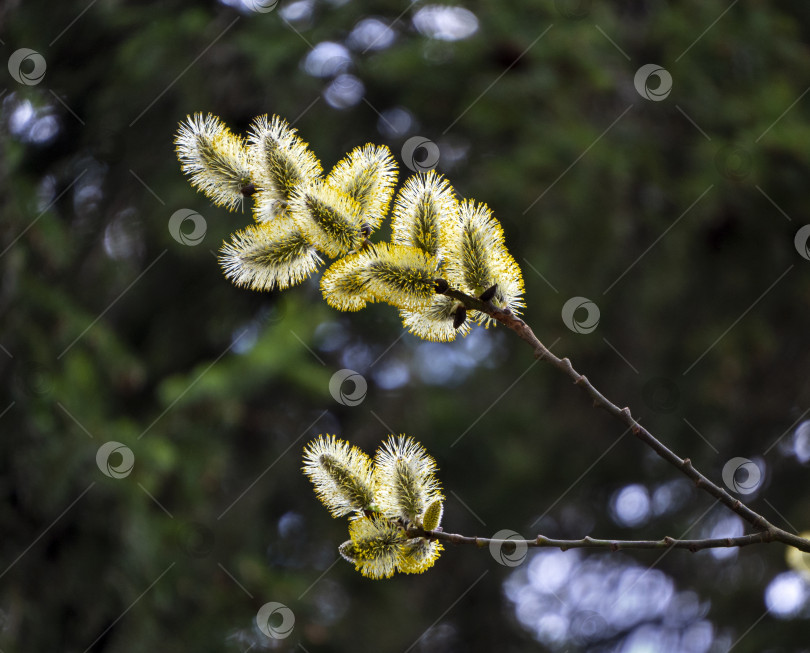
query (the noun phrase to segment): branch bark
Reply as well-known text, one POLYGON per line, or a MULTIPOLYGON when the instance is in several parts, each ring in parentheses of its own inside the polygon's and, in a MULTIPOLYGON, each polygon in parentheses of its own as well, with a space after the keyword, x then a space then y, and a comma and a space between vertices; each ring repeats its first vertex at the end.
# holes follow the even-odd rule
MULTIPOLYGON (((535 358, 546 361, 568 377, 592 399, 594 405, 605 410, 630 428, 634 435, 658 455, 692 480, 696 486, 711 495, 754 527, 756 533, 740 538, 731 538, 731 542, 738 540, 742 543, 723 546, 742 546, 754 543, 778 541, 806 552, 810 552, 810 541, 779 528, 713 482, 696 469, 689 458, 681 458, 654 436, 643 426, 634 419, 628 407, 621 408, 607 398, 583 375, 577 372, 568 358, 559 358, 543 345, 526 322, 510 311, 498 308, 491 302, 476 298, 437 282, 437 292, 453 298, 460 302, 469 310, 476 310, 488 315, 514 332, 532 348, 535 358), (763 539, 756 539, 760 534, 763 539)), ((618 548, 662 548, 666 547, 689 548, 699 542, 728 541, 727 537, 720 540, 676 540, 665 538, 657 541, 627 541, 618 548), (665 544, 671 541, 685 544, 665 544)), ((529 540, 525 542, 569 542, 568 548, 579 546, 605 546, 594 542, 620 542, 609 540, 596 540, 589 538, 574 541, 552 540, 538 536, 538 540, 529 540)), ((534 544, 530 546, 558 546, 546 544, 534 544)))
POLYGON ((599 539, 588 536, 578 540, 567 540, 550 538, 540 535, 531 540, 515 539, 496 539, 466 536, 438 531, 427 531, 417 526, 412 525, 406 531, 409 538, 418 537, 456 545, 471 544, 481 548, 495 545, 501 548, 514 550, 518 547, 537 548, 557 548, 563 551, 576 548, 605 548, 615 551, 626 549, 661 549, 676 548, 687 549, 692 552, 713 548, 728 548, 767 543, 775 541, 768 530, 738 537, 685 540, 677 539, 667 536, 659 540, 615 540, 599 539))

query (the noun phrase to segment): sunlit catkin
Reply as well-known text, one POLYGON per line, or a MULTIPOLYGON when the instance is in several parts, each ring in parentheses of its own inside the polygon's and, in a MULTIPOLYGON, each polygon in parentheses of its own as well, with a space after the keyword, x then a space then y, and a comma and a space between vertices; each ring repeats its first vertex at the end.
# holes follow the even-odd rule
POLYGON ((420 248, 430 255, 442 258, 448 245, 458 239, 458 217, 459 206, 452 188, 446 179, 430 170, 430 173, 414 175, 407 180, 397 195, 392 213, 392 243, 420 248))
POLYGON ((244 200, 242 189, 251 183, 252 175, 243 139, 233 134, 218 117, 209 114, 205 117, 200 113, 196 113, 180 125, 175 139, 176 151, 183 172, 188 175, 192 185, 203 193, 217 205, 232 210, 241 207, 244 200))
MULTIPOLYGON (((499 308, 508 309, 516 313, 522 308, 523 280, 519 267, 505 246, 503 232, 500 224, 485 204, 466 200, 460 204, 459 218, 460 236, 448 251, 445 269, 448 282, 464 292, 477 296, 497 284, 492 303, 499 308)), ((472 310, 471 318, 488 325, 495 321, 487 315, 472 310)))
POLYGON ((336 164, 326 179, 330 185, 359 204, 361 222, 367 225, 370 231, 376 230, 386 215, 392 194, 397 181, 397 168, 396 163, 388 147, 369 144, 353 149, 349 154, 336 164))
POLYGON ((254 197, 255 205, 254 215, 258 221, 267 221, 285 213, 287 205, 296 189, 313 181, 322 175, 321 165, 317 158, 309 149, 307 143, 297 136, 296 131, 283 119, 278 116, 262 115, 253 120, 249 128, 247 146, 249 161, 257 191, 254 197))
POLYGON ((421 517, 422 525, 425 530, 434 530, 440 525, 443 515, 443 504, 442 499, 435 499, 427 505, 421 517))
POLYGON ((397 437, 391 436, 378 450, 375 457, 374 478, 378 506, 382 513, 391 518, 401 518, 410 522, 415 521, 428 505, 443 498, 440 485, 434 474, 437 468, 435 460, 428 454, 422 446, 410 437, 401 436, 397 437))
POLYGON ((360 204, 325 181, 319 180, 305 186, 298 187, 289 202, 289 211, 301 231, 316 248, 331 257, 342 256, 359 247, 363 240, 360 204))
POLYGON ((377 301, 382 301, 403 309, 416 309, 427 305, 435 293, 435 281, 438 265, 437 259, 418 248, 401 245, 390 245, 386 243, 380 243, 366 249, 363 253, 368 279, 368 289, 377 301))
POLYGON ((303 235, 291 217, 285 216, 270 222, 253 225, 233 234, 229 243, 224 244, 220 251, 219 260, 227 278, 237 285, 260 291, 271 290, 275 288, 283 289, 297 284, 310 276, 322 261, 315 249, 303 235))
POLYGON ((400 314, 404 326, 413 334, 425 340, 434 341, 452 341, 459 335, 466 336, 470 330, 470 324, 467 320, 458 328, 454 328, 454 321, 457 313, 463 306, 460 302, 450 297, 442 295, 434 295, 429 304, 416 310, 402 310, 400 314))
POLYGON ((403 573, 413 574, 414 573, 421 573, 433 566, 436 560, 440 555, 443 549, 442 544, 435 541, 430 541, 424 538, 411 538, 403 546, 400 552, 400 557, 398 565, 398 570, 403 573))
POLYGON ((361 513, 374 505, 374 489, 371 460, 364 452, 342 440, 336 440, 334 436, 320 436, 315 440, 309 443, 305 449, 303 470, 313 484, 318 497, 330 511, 333 516, 337 517, 354 512, 361 513))
POLYGON ((321 278, 320 287, 324 297, 329 305, 340 311, 357 311, 365 307, 368 302, 373 302, 374 298, 370 293, 368 285, 367 260, 363 253, 349 255, 335 261, 324 273, 321 278))
POLYGON ((350 542, 344 543, 339 550, 343 557, 355 564, 355 568, 367 577, 375 579, 391 577, 395 572, 402 558, 403 547, 408 540, 403 529, 394 522, 383 517, 363 517, 349 523, 350 542))

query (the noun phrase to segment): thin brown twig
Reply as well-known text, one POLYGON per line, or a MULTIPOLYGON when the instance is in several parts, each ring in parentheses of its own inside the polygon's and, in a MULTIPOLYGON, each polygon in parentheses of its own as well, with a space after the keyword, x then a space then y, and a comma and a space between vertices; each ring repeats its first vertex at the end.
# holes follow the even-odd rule
POLYGON ((479 547, 497 546, 511 552, 519 547, 534 548, 557 548, 563 551, 576 548, 605 548, 615 551, 626 549, 657 549, 680 548, 694 552, 705 549, 739 547, 755 544, 769 543, 774 541, 769 531, 760 531, 756 533, 736 537, 683 540, 667 536, 659 540, 628 540, 600 539, 587 536, 578 540, 569 540, 549 538, 542 535, 530 540, 518 539, 497 539, 465 536, 437 531, 428 531, 413 525, 407 529, 408 538, 419 537, 456 545, 465 544, 472 544, 479 547))
MULTIPOLYGON (((681 458, 654 436, 643 426, 634 419, 629 408, 621 408, 608 399, 583 375, 576 371, 568 358, 559 358, 543 345, 526 322, 510 311, 498 308, 492 302, 473 297, 447 286, 446 282, 437 280, 437 292, 453 298, 460 302, 469 310, 476 310, 486 314, 513 331, 532 348, 535 357, 549 363, 567 376, 593 400, 593 404, 605 410, 630 428, 633 434, 657 454, 692 480, 697 487, 710 494, 754 527, 757 532, 746 537, 752 540, 742 540, 745 544, 778 541, 806 552, 810 552, 810 541, 779 528, 713 482, 696 469, 689 458, 681 458), (758 540, 753 536, 761 534, 762 539, 758 540)), ((588 546, 597 546, 593 542, 619 542, 610 540, 596 540, 585 538, 574 542, 591 542, 588 546)), ((671 540, 685 543, 708 542, 713 540, 671 540)), ((639 544, 636 548, 661 548, 657 546, 639 544)), ((681 548, 691 548, 686 545, 669 544, 681 548)), ((619 548, 630 548, 630 541, 619 548)), ((672 538, 665 538, 656 542, 666 542, 672 538)), ((551 541, 539 535, 538 540, 551 541)), ((531 546, 551 546, 542 544, 535 544, 531 546)), ((741 546, 744 544, 733 544, 729 546, 741 546)), ((731 537, 732 541, 741 539, 731 537)))

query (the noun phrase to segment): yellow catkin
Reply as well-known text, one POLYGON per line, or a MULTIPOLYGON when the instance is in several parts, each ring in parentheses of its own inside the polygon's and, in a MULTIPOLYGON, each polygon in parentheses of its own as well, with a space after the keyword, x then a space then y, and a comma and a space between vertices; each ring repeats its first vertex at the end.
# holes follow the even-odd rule
POLYGON ((440 525, 443 514, 443 503, 440 499, 436 499, 427 505, 422 516, 422 524, 424 529, 429 530, 435 530, 440 525))
POLYGON ((340 311, 358 311, 374 300, 368 288, 368 279, 366 261, 362 254, 353 254, 342 258, 333 263, 324 273, 321 278, 320 287, 323 295, 329 305, 340 311))
POLYGON ((413 574, 414 573, 421 573, 433 566, 436 560, 440 555, 443 549, 441 543, 434 541, 430 541, 423 538, 414 538, 408 540, 400 552, 400 560, 398 566, 398 570, 403 573, 413 574))
POLYGON ((430 170, 430 173, 414 175, 407 180, 397 195, 392 213, 392 243, 416 247, 433 256, 442 257, 449 244, 458 239, 458 216, 459 206, 452 188, 446 179, 430 170))
POLYGON ((344 255, 360 246, 363 241, 360 204, 328 183, 320 180, 297 188, 288 205, 288 210, 303 234, 318 250, 333 258, 344 255))
MULTIPOLYGON (((478 295, 497 283, 497 291, 492 301, 497 307, 518 313, 524 305, 522 298, 524 288, 520 268, 505 246, 503 232, 500 224, 485 204, 466 200, 460 204, 459 219, 459 236, 447 253, 447 261, 445 266, 446 278, 451 285, 469 294, 478 295)), ((494 321, 485 314, 472 310, 471 317, 481 323, 488 325, 494 321)))
POLYGON ((242 189, 251 183, 252 175, 243 139, 233 134, 218 117, 209 114, 205 117, 200 113, 196 113, 180 125, 175 139, 176 151, 183 172, 189 176, 191 184, 215 203, 232 211, 242 206, 244 199, 242 189))
POLYGON ((388 578, 394 574, 402 559, 403 547, 407 541, 404 531, 393 522, 385 518, 375 517, 363 517, 351 522, 349 526, 349 532, 351 539, 351 547, 345 542, 340 553, 355 564, 355 568, 365 576, 373 579, 388 578))
POLYGON ((313 484, 318 497, 330 511, 333 516, 337 517, 354 512, 360 513, 374 505, 374 488, 371 460, 362 450, 332 436, 320 436, 305 447, 303 470, 313 484))
POLYGON ((257 190, 254 197, 255 205, 254 217, 260 222, 270 220, 286 213, 288 203, 297 189, 319 178, 322 174, 322 168, 318 159, 309 149, 307 143, 303 141, 286 121, 278 116, 263 115, 256 118, 251 124, 248 132, 247 145, 248 158, 257 190))
POLYGON ((377 505, 383 514, 391 518, 400 518, 410 521, 415 521, 428 505, 437 500, 443 499, 440 484, 435 476, 436 462, 419 443, 411 438, 402 435, 398 437, 390 436, 377 451, 375 458, 374 475, 377 505))
POLYGON ((369 292, 377 299, 402 309, 415 310, 428 304, 435 293, 435 282, 438 266, 437 258, 427 254, 418 248, 384 243, 380 243, 366 249, 362 254, 367 271, 369 292))
POLYGON ((429 304, 418 310, 411 311, 405 310, 399 312, 405 327, 411 333, 425 340, 446 342, 454 340, 459 335, 465 336, 471 331, 470 322, 466 320, 457 330, 453 325, 455 313, 461 304, 452 298, 442 295, 434 295, 429 304))
POLYGON ((264 291, 276 288, 283 289, 297 284, 310 276, 322 261, 316 251, 303 235, 290 217, 281 217, 274 221, 250 226, 232 235, 231 242, 224 244, 220 251, 219 260, 225 274, 235 285, 247 287, 253 290, 264 291))
POLYGON ((369 232, 377 229, 387 213, 392 194, 397 181, 397 166, 388 146, 367 145, 353 149, 347 156, 337 163, 327 177, 327 182, 335 188, 358 203, 360 207, 360 221, 368 226, 369 232))

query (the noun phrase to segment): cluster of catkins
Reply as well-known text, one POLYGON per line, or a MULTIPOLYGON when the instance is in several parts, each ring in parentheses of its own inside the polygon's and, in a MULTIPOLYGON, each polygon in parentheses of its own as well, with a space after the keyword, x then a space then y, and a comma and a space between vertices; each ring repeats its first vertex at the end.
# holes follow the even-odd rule
POLYGON ((439 527, 443 510, 441 487, 435 476, 436 461, 412 438, 390 436, 377 451, 374 461, 362 450, 332 436, 318 437, 305 447, 303 472, 312 480, 317 495, 335 518, 350 514, 349 533, 350 539, 339 546, 340 554, 365 576, 376 579, 390 577, 397 571, 405 573, 421 573, 432 566, 442 550, 441 543, 421 537, 408 537, 408 526, 416 526, 431 532, 439 527))
POLYGON ((286 288, 306 280, 323 262, 321 255, 337 259, 323 274, 320 286, 327 303, 340 311, 358 311, 370 302, 385 302, 399 308, 406 329, 426 340, 446 341, 469 332, 471 320, 487 326, 492 322, 488 315, 471 310, 469 317, 460 302, 442 293, 449 287, 472 296, 483 296, 498 308, 515 312, 522 307, 523 282, 519 266, 506 248, 502 228, 487 206, 470 200, 459 201, 447 180, 432 171, 407 178, 393 201, 391 243, 369 240, 388 215, 397 180, 397 165, 388 147, 369 144, 354 149, 324 177, 321 163, 283 118, 262 116, 252 122, 246 139, 233 133, 217 116, 196 114, 181 124, 175 140, 178 157, 192 184, 216 204, 236 211, 248 197, 252 198, 255 223, 238 232, 220 249, 220 262, 227 277, 237 285, 261 291, 286 288))

